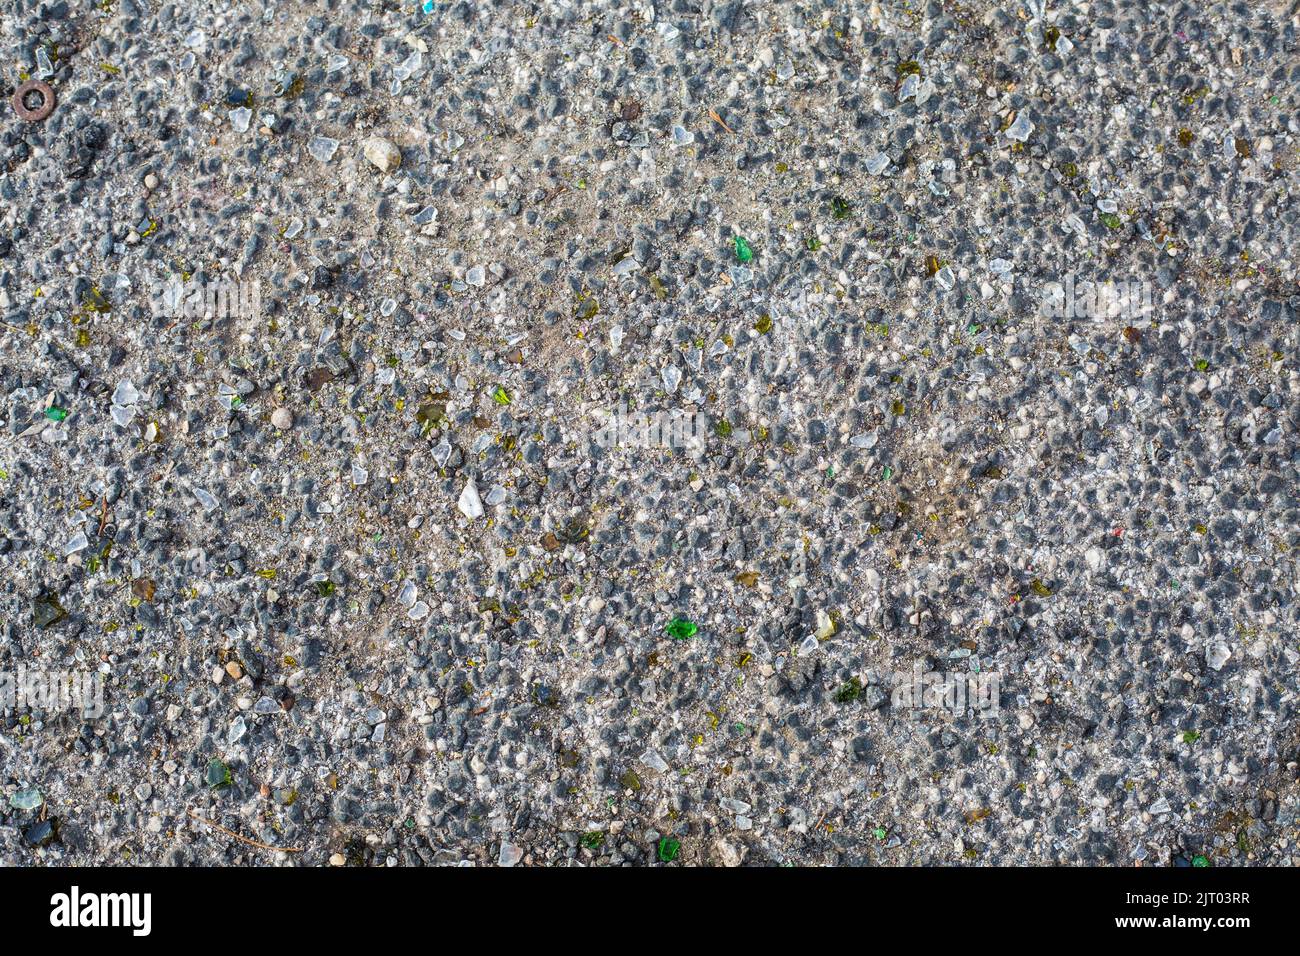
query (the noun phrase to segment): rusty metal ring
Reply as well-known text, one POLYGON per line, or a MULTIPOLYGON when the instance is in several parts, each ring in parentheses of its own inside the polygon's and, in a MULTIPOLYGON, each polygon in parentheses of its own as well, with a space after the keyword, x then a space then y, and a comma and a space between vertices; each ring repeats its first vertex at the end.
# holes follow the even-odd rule
POLYGON ((29 122, 38 122, 47 118, 52 112, 56 104, 55 94, 52 88, 45 82, 38 80, 29 80, 19 86, 13 95, 11 103, 15 111, 23 119, 29 122), (25 102, 28 96, 34 92, 40 94, 43 98, 41 105, 35 108, 29 108, 25 102))

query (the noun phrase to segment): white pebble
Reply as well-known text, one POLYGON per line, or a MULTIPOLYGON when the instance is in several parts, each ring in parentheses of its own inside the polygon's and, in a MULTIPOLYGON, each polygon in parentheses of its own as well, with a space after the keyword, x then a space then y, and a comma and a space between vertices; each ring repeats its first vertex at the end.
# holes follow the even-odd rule
POLYGON ((458 503, 459 510, 467 517, 471 519, 476 519, 484 515, 484 508, 475 482, 472 478, 466 485, 460 496, 458 503))
POLYGON ((387 140, 377 136, 372 136, 363 143, 363 152, 366 159, 384 173, 391 173, 399 167, 402 161, 402 157, 399 147, 387 140))

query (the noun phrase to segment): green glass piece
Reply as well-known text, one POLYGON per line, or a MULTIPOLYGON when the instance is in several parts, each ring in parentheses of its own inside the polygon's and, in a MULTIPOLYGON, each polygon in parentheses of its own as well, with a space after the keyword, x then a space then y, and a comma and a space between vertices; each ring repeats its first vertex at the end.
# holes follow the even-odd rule
POLYGON ((497 386, 492 394, 492 398, 495 403, 502 406, 508 406, 511 402, 509 395, 503 387, 497 386))
POLYGON ((67 613, 60 603, 57 596, 46 591, 34 599, 32 604, 34 624, 39 628, 47 629, 65 618, 67 613))
POLYGON ((754 254, 752 248, 746 239, 742 236, 736 235, 734 241, 736 259, 742 263, 747 263, 752 260, 754 254))
POLYGON ((882 473, 882 480, 887 481, 891 480, 895 473, 893 468, 889 466, 884 466, 882 473))
POLYGON ((873 832, 874 836, 879 840, 884 840, 887 834, 885 828, 876 828, 873 832))
POLYGON ((420 405, 417 410, 416 421, 423 426, 432 426, 446 416, 445 404, 433 402, 429 402, 420 405))
POLYGON ((1192 859, 1192 867, 1203 868, 1210 867, 1211 865, 1209 858, 1202 854, 1198 854, 1192 859))
POLYGON ((57 422, 63 422, 68 416, 70 412, 66 409, 53 405, 45 409, 44 415, 48 419, 57 422))
POLYGON ((668 863, 674 861, 677 857, 681 846, 678 840, 668 837, 660 838, 658 845, 658 857, 661 862, 668 863))
POLYGON ((693 636, 697 633, 698 629, 697 625, 685 617, 675 617, 665 628, 665 633, 676 640, 686 640, 693 636))
POLYGON ((232 777, 230 769, 224 762, 217 758, 212 758, 208 764, 205 777, 206 784, 212 789, 222 789, 232 784, 232 777))
POLYGON ((44 797, 35 787, 17 791, 9 797, 10 806, 19 810, 37 810, 44 802, 44 797))

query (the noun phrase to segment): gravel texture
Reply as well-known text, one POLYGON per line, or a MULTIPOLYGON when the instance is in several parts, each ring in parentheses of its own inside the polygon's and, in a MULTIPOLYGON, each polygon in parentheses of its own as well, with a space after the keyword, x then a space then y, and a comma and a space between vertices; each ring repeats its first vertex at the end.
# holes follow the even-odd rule
POLYGON ((0 11, 0 673, 71 671, 103 677, 104 713, 0 701, 0 864, 365 865, 1300 864, 1297 701, 1300 377, 1297 373, 1300 8, 1291 2, 830 2, 751 0, 167 3, 9 0, 0 11), (900 697, 897 677, 920 671, 993 683, 981 711, 900 697), (15 86, 44 78, 58 98, 49 118, 29 123, 7 105, 15 86), (239 308, 185 308, 185 296, 237 282, 239 308), (1102 309, 1088 299, 1106 281, 1135 293, 1102 309))

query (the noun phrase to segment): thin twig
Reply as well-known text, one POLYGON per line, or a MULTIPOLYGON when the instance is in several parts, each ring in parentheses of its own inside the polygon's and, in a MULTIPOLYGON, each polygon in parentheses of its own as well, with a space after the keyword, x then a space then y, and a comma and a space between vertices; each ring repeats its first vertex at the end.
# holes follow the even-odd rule
POLYGON ((303 852, 302 848, 271 846, 243 836, 215 822, 200 816, 191 808, 187 813, 192 819, 205 824, 221 832, 246 844, 259 848, 278 852, 295 853, 303 852))
POLYGON ((714 109, 708 108, 709 117, 719 124, 725 130, 730 134, 734 135, 735 131, 730 127, 714 109))

